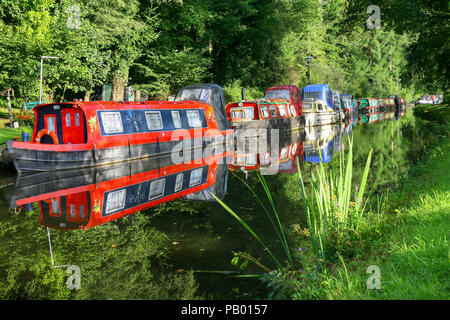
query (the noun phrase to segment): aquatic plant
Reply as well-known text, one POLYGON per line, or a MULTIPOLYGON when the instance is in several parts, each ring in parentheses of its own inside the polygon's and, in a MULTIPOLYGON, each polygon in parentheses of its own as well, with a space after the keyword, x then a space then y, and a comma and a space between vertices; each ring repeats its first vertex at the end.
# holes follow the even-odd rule
POLYGON ((310 186, 310 192, 306 191, 303 177, 298 159, 297 163, 299 183, 306 213, 308 226, 310 233, 311 244, 317 261, 322 262, 326 260, 326 252, 332 244, 329 240, 331 236, 344 239, 349 231, 357 232, 358 224, 364 211, 365 203, 368 199, 362 200, 366 189, 371 160, 373 151, 371 149, 367 158, 365 167, 360 185, 356 187, 357 192, 354 203, 351 201, 352 197, 353 163, 353 150, 352 152, 353 141, 349 137, 349 149, 345 158, 344 152, 340 152, 339 163, 337 170, 332 166, 327 168, 321 160, 311 173, 310 186))

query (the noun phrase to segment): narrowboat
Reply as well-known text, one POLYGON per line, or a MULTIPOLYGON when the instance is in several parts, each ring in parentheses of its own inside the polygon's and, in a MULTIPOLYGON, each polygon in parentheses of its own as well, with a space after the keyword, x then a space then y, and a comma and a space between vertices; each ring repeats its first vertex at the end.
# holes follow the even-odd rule
POLYGON ((187 148, 200 148, 207 144, 225 144, 227 135, 232 135, 225 114, 223 91, 218 85, 197 85, 181 89, 175 101, 118 102, 100 101, 87 102, 79 101, 60 103, 42 104, 34 107, 35 119, 34 129, 30 142, 7 141, 7 151, 12 158, 16 169, 20 173, 65 170, 112 164, 113 163, 168 154, 182 141, 187 148))
POLYGON ((399 105, 400 103, 399 109, 400 107, 399 116, 401 117, 406 115, 407 108, 407 104, 406 99, 402 98, 400 98, 400 102, 399 105))
POLYGON ((385 120, 393 119, 395 116, 396 107, 395 102, 393 98, 379 98, 378 100, 381 107, 381 111, 383 115, 382 119, 383 118, 385 120))
POLYGON ((199 201, 211 201, 212 197, 209 192, 213 192, 219 199, 223 199, 227 189, 226 185, 227 181, 228 165, 222 161, 223 157, 231 156, 232 151, 216 154, 205 159, 201 158, 190 164, 176 164, 172 162, 170 156, 163 157, 158 163, 144 159, 128 161, 123 163, 105 167, 88 168, 79 170, 68 170, 57 172, 57 176, 50 180, 47 173, 35 174, 33 178, 18 176, 15 192, 11 199, 11 208, 19 208, 31 203, 38 203, 41 214, 40 224, 50 228, 63 230, 80 229, 89 229, 158 205, 182 198, 199 201), (204 193, 210 198, 205 199, 204 193))
POLYGON ((394 95, 388 96, 393 99, 395 106, 395 116, 394 114, 395 119, 397 119, 402 116, 405 116, 406 114, 407 107, 407 103, 405 99, 404 98, 400 98, 396 95, 394 95))
POLYGON ((332 91, 333 103, 334 108, 338 114, 338 117, 340 121, 344 121, 345 120, 345 116, 344 112, 343 107, 341 104, 341 100, 339 91, 332 91))
POLYGON ((274 143, 270 143, 271 137, 250 137, 239 144, 239 148, 235 143, 235 148, 231 163, 229 167, 230 171, 242 171, 246 172, 261 171, 262 174, 274 174, 280 172, 292 172, 294 164, 296 169, 296 158, 303 159, 303 146, 304 130, 298 130, 284 135, 279 135, 279 139, 274 143))
POLYGON ((378 107, 379 112, 378 117, 378 121, 381 121, 386 119, 386 113, 387 107, 386 103, 387 103, 385 98, 377 98, 379 109, 378 107))
POLYGON ((283 131, 295 130, 304 126, 304 118, 302 115, 302 109, 301 92, 295 85, 283 85, 268 88, 265 93, 264 98, 257 100, 246 100, 243 94, 242 101, 228 104, 226 108, 227 116, 232 129, 257 129, 261 128, 270 129, 277 129, 283 131))
POLYGON ((380 117, 379 114, 380 108, 378 102, 378 100, 373 98, 365 98, 357 101, 359 107, 360 121, 360 122, 365 123, 370 123, 378 121, 380 117))
POLYGON ((303 100, 303 113, 305 117, 305 127, 328 125, 341 121, 342 114, 340 108, 333 104, 333 93, 326 84, 315 84, 313 85, 309 85, 303 88, 302 92, 303 100))
POLYGON ((342 94, 340 95, 341 101, 341 107, 344 113, 345 121, 350 123, 353 118, 355 113, 357 113, 357 106, 356 102, 350 94, 342 94))

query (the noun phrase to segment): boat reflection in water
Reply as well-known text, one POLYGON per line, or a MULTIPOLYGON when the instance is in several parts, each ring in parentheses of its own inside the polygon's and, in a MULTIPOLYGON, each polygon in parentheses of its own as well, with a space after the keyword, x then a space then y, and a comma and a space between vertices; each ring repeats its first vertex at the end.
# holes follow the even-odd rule
POLYGON ((297 158, 301 166, 303 161, 315 163, 321 162, 330 162, 334 152, 339 152, 342 147, 342 137, 346 134, 351 134, 354 123, 348 124, 341 123, 332 125, 309 127, 282 135, 277 131, 261 130, 259 135, 242 136, 236 135, 238 141, 230 150, 214 149, 205 155, 194 149, 184 150, 182 163, 174 162, 173 154, 157 157, 151 161, 144 159, 120 163, 105 167, 86 168, 77 170, 61 170, 53 173, 45 172, 18 176, 13 194, 10 200, 10 206, 14 209, 37 203, 41 214, 40 224, 50 228, 65 230, 78 229, 88 229, 170 201, 182 198, 194 201, 216 201, 211 193, 221 199, 226 196, 229 170, 249 172, 259 170, 263 174, 268 175, 282 172, 297 173, 297 158))
POLYGON ((336 124, 324 126, 307 128, 304 143, 303 141, 304 151, 304 161, 311 163, 321 163, 319 162, 327 163, 331 161, 334 152, 339 152, 342 148, 342 138, 344 134, 351 134, 353 123, 346 127, 344 124, 336 124))
POLYGON ((239 142, 235 144, 233 157, 230 166, 230 171, 237 171, 250 172, 260 170, 261 174, 268 175, 285 172, 288 173, 297 173, 297 158, 301 167, 304 160, 308 162, 317 163, 322 159, 322 162, 330 162, 334 152, 339 152, 343 147, 343 143, 342 139, 344 135, 351 135, 353 128, 358 122, 349 120, 347 123, 341 123, 319 126, 306 127, 299 131, 290 132, 289 134, 280 134, 278 139, 273 139, 269 136, 271 131, 260 131, 259 136, 241 137, 239 142), (273 143, 275 141, 280 143, 273 143))
POLYGON ((158 158, 153 161, 143 160, 137 160, 115 165, 105 168, 100 167, 91 169, 62 171, 53 174, 43 173, 26 176, 18 176, 15 192, 11 199, 11 206, 14 209, 37 201, 41 214, 40 224, 50 228, 65 230, 76 229, 88 229, 158 205, 167 202, 182 198, 199 201, 209 201, 214 200, 208 192, 213 192, 217 197, 223 199, 227 190, 227 178, 228 170, 226 157, 232 155, 231 151, 214 154, 207 157, 179 164, 174 163, 170 155, 158 158))
POLYGON ((287 133, 281 133, 271 130, 264 130, 260 131, 259 135, 246 137, 242 137, 239 142, 235 143, 235 147, 232 162, 229 167, 231 171, 239 171, 250 172, 260 170, 261 174, 266 175, 271 175, 280 172, 297 172, 296 158, 303 159, 303 142, 305 131, 303 130, 292 131, 287 133))

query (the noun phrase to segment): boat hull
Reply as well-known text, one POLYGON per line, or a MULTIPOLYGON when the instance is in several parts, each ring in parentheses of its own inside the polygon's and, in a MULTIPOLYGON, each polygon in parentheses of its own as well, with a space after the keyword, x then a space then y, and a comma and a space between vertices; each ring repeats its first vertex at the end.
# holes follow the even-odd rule
POLYGON ((305 116, 296 116, 298 117, 277 118, 256 120, 244 121, 232 121, 231 126, 234 130, 259 129, 277 129, 281 131, 290 131, 301 128, 305 127, 305 116))
POLYGON ((62 150, 58 145, 54 145, 41 147, 43 145, 12 141, 7 141, 7 151, 10 157, 14 158, 13 162, 17 172, 23 173, 41 172, 80 169, 108 165, 121 162, 146 158, 154 158, 169 155, 173 152, 178 152, 178 157, 185 160, 190 160, 191 156, 187 157, 183 154, 186 150, 199 149, 201 154, 206 147, 213 148, 223 148, 227 150, 232 148, 231 141, 222 136, 220 139, 211 139, 211 137, 195 138, 182 141, 174 141, 158 142, 139 144, 129 144, 120 146, 103 148, 98 148, 94 145, 90 146, 86 145, 73 146, 72 150, 62 150))

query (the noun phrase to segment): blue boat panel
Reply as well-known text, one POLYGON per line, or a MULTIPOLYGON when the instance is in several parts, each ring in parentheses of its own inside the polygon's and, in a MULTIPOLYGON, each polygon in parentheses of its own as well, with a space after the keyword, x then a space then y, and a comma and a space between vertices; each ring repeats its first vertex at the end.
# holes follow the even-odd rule
POLYGON ((320 163, 322 157, 322 163, 326 163, 330 162, 333 154, 334 139, 332 139, 327 145, 327 146, 319 150, 315 151, 307 151, 304 153, 304 157, 305 161, 312 163, 320 163))
POLYGON ((207 121, 204 109, 172 109, 168 110, 166 109, 160 110, 151 109, 147 110, 103 110, 97 111, 97 115, 100 126, 100 131, 102 136, 124 135, 128 134, 172 131, 182 129, 194 129, 189 123, 187 113, 189 111, 198 111, 201 122, 201 126, 195 127, 195 129, 202 128, 207 128, 207 121), (116 133, 106 133, 102 119, 102 114, 120 113, 120 117, 122 122, 123 131, 116 133), (163 125, 163 129, 151 130, 147 124, 145 112, 156 112, 160 112, 163 125), (172 115, 172 111, 178 111, 180 116, 181 127, 175 128, 174 120, 172 115))
POLYGON ((302 96, 304 100, 308 99, 309 98, 313 98, 319 100, 323 100, 327 102, 328 107, 333 108, 334 110, 333 103, 332 92, 327 84, 314 84, 306 86, 302 90, 302 96))

